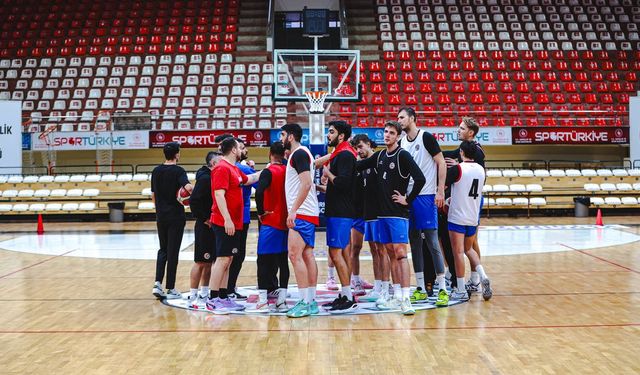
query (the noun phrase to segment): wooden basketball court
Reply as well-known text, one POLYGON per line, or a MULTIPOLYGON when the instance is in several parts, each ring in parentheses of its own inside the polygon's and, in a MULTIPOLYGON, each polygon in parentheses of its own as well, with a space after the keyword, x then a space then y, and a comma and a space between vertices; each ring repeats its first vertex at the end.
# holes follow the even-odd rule
MULTIPOLYGON (((393 314, 314 317, 294 320, 283 317, 217 315, 187 311, 165 306, 151 296, 155 262, 144 260, 122 260, 40 255, 0 250, 0 348, 0 374, 42 373, 148 373, 315 374, 360 373, 383 374, 420 373, 459 374, 578 373, 640 373, 640 253, 637 242, 620 246, 537 254, 486 257, 483 262, 494 286, 494 298, 487 303, 475 295, 469 303, 444 309, 421 311, 411 317, 393 314)), ((155 223, 55 223, 46 225, 47 232, 65 231, 154 230, 155 223)), ((491 218, 483 221, 483 225, 593 224, 594 219, 554 218, 491 218)), ((3 224, 0 241, 33 232, 36 224, 3 224)), ((606 224, 621 224, 629 226, 624 230, 640 236, 640 219, 636 217, 605 217, 606 224)), ((245 262, 238 285, 255 285, 255 262, 245 262)), ((180 261, 177 287, 187 291, 190 262, 180 261)), ((364 260, 361 267, 366 280, 372 280, 371 263, 364 260)), ((325 279, 326 263, 322 261, 320 283, 325 279)), ((250 236, 249 249, 255 249, 255 237, 250 236)), ((321 247, 324 243, 323 233, 317 235, 321 247)))

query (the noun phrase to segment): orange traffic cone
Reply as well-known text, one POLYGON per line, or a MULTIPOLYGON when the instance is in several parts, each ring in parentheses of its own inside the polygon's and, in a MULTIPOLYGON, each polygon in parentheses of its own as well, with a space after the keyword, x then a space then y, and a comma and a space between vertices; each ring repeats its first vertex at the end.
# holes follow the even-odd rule
POLYGON ((598 209, 596 217, 596 225, 599 226, 604 226, 602 216, 601 209, 598 209))
POLYGON ((38 214, 37 227, 37 234, 44 234, 44 230, 42 214, 38 214))

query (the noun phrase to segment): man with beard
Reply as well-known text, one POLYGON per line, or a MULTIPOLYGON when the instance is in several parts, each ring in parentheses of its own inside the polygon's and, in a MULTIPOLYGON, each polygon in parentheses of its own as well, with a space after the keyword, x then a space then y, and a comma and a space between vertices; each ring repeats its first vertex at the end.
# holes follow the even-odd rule
POLYGON ((285 179, 285 191, 288 214, 286 222, 289 229, 288 234, 288 247, 289 259, 293 266, 299 292, 300 299, 294 307, 287 312, 288 317, 295 318, 308 316, 319 312, 318 306, 315 300, 318 270, 313 251, 315 244, 315 229, 319 222, 319 208, 315 186, 313 182, 314 160, 313 156, 309 150, 300 144, 302 136, 302 128, 297 124, 287 124, 281 127, 280 139, 283 143, 285 148, 291 150, 286 168, 285 179))
POLYGON ((215 238, 210 219, 213 202, 211 187, 211 171, 217 164, 220 159, 221 154, 215 151, 211 151, 207 153, 205 160, 206 165, 199 169, 196 174, 196 183, 190 198, 190 206, 192 214, 195 216, 194 233, 194 263, 190 275, 190 294, 188 298, 190 307, 195 308, 202 308, 205 300, 209 295, 209 281, 211 274, 212 264, 215 260, 216 249, 215 248, 215 238), (202 288, 198 292, 198 286, 202 288))
POLYGON ((408 242, 409 233, 409 208, 425 183, 425 178, 421 170, 408 152, 399 146, 400 135, 402 131, 401 125, 395 121, 389 121, 385 124, 384 133, 384 141, 386 149, 377 152, 367 159, 357 162, 357 169, 361 171, 371 168, 375 168, 377 173, 379 206, 378 217, 379 241, 390 255, 390 267, 394 282, 394 299, 379 301, 376 306, 382 310, 386 310, 396 308, 398 301, 403 315, 415 315, 410 299, 410 270, 408 262, 406 246, 408 242), (409 180, 413 180, 412 190, 408 192, 409 180))
POLYGON ((212 270, 210 282, 210 297, 206 303, 206 308, 214 313, 225 314, 231 311, 243 310, 244 307, 236 303, 229 298, 227 289, 229 274, 229 270, 233 257, 238 253, 241 246, 241 232, 243 228, 243 206, 242 193, 240 185, 252 185, 258 180, 260 173, 255 173, 249 176, 245 175, 235 164, 241 159, 241 152, 237 141, 231 137, 222 141, 220 148, 223 155, 219 163, 212 172, 211 183, 213 194, 213 202, 211 218, 216 239, 216 260, 212 270))
POLYGON ((349 248, 351 229, 355 215, 355 210, 352 197, 356 174, 355 165, 356 161, 355 152, 348 141, 351 134, 351 126, 343 121, 330 121, 327 137, 328 146, 336 149, 331 153, 328 164, 323 166, 323 174, 327 179, 325 206, 325 212, 327 219, 326 240, 331 259, 336 268, 342 288, 341 292, 333 302, 324 306, 330 313, 345 313, 358 309, 353 296, 350 285, 350 277, 351 273, 349 248))
MULTIPOLYGON (((352 258, 352 266, 354 275, 360 270, 358 257, 363 241, 368 241, 373 260, 374 282, 373 291, 365 298, 371 301, 376 301, 380 298, 386 300, 388 296, 389 282, 389 258, 383 247, 379 242, 378 220, 377 216, 379 210, 377 173, 375 168, 369 168, 359 172, 354 195, 354 200, 360 199, 362 203, 362 220, 364 220, 364 238, 361 232, 353 228, 351 240, 352 258)), ((375 143, 365 134, 358 134, 352 140, 352 144, 356 150, 359 160, 364 160, 374 155, 375 143)), ((356 280, 355 293, 363 289, 362 285, 358 288, 358 280, 356 280)))
POLYGON ((398 114, 398 121, 406 134, 401 141, 401 147, 409 152, 423 173, 426 179, 426 183, 418 196, 412 203, 410 210, 410 238, 413 264, 418 286, 412 296, 412 302, 426 302, 428 296, 426 289, 424 273, 425 263, 431 261, 435 269, 438 292, 436 306, 448 306, 448 294, 446 289, 444 260, 438 239, 438 209, 444 205, 444 186, 446 175, 446 165, 440 148, 434 136, 430 133, 417 128, 415 111, 411 108, 402 108, 398 114))

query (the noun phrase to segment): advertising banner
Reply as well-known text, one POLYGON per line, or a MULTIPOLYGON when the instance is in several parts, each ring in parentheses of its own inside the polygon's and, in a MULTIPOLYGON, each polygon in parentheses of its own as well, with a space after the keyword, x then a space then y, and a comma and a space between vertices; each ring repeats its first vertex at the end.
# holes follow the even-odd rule
POLYGON ((581 145, 610 144, 629 144, 629 128, 625 127, 519 127, 512 129, 513 144, 548 144, 581 145))
POLYGON ((35 151, 46 151, 50 148, 55 151, 86 150, 94 150, 99 149, 106 150, 111 149, 116 150, 149 149, 149 140, 148 131, 114 131, 112 132, 52 132, 47 135, 49 146, 46 139, 40 138, 40 133, 35 133, 31 135, 31 149, 35 151))
POLYGON ((635 164, 634 168, 640 167, 640 96, 630 97, 629 110, 629 119, 630 133, 629 137, 630 149, 630 158, 631 162, 635 164))
MULTIPOLYGON (((480 143, 483 146, 506 145, 512 145, 512 132, 510 127, 481 127, 479 132, 476 136, 476 141, 480 143)), ((440 146, 459 146, 460 142, 457 135, 457 127, 426 127, 421 129, 423 129, 433 134, 437 140, 440 146)))
POLYGON ((22 138, 21 127, 22 103, 19 101, 0 101, 0 174, 22 174, 22 138))
POLYGON ((152 148, 162 148, 166 143, 173 142, 179 142, 183 148, 213 148, 219 146, 215 142, 216 137, 226 133, 231 134, 235 137, 243 140, 247 146, 268 146, 270 143, 270 130, 231 130, 226 130, 183 131, 151 131, 149 134, 149 143, 152 148))

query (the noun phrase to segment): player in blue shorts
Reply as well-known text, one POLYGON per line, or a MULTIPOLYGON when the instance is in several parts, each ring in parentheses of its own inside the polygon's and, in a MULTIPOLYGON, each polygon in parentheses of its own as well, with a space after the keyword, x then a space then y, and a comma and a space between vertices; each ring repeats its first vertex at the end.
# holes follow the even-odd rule
POLYGON ((371 168, 376 169, 378 184, 378 200, 380 204, 378 214, 379 241, 390 255, 390 265, 394 283, 394 295, 395 299, 377 302, 378 308, 383 309, 395 308, 399 301, 402 314, 411 315, 415 313, 410 300, 410 270, 407 255, 406 245, 409 241, 409 207, 425 183, 425 178, 421 170, 408 152, 399 147, 398 143, 402 129, 400 124, 394 121, 390 121, 385 124, 384 133, 385 150, 378 151, 368 158, 357 163, 357 169, 361 171, 371 168), (413 179, 413 187, 408 194, 409 179, 413 179))
POLYGON ((355 209, 352 198, 353 191, 356 180, 356 158, 355 153, 348 140, 351 135, 351 126, 343 121, 330 121, 327 137, 329 147, 334 147, 328 162, 323 168, 323 174, 327 179, 325 203, 325 210, 327 227, 326 231, 327 245, 329 249, 329 254, 338 273, 341 285, 341 291, 337 298, 325 307, 330 313, 344 313, 352 311, 358 308, 350 286, 350 277, 351 273, 349 247, 352 226, 355 216, 355 209))
POLYGON ((463 141, 460 147, 460 155, 463 162, 448 171, 446 182, 451 188, 451 195, 448 213, 448 227, 455 260, 455 269, 457 277, 457 286, 451 294, 452 299, 464 301, 469 299, 468 293, 464 286, 465 263, 464 254, 469 258, 471 266, 475 268, 481 280, 483 297, 486 301, 492 297, 492 291, 489 279, 480 263, 480 258, 473 248, 473 242, 476 235, 483 187, 485 180, 485 172, 482 166, 474 162, 476 148, 473 142, 463 141))
POLYGON ((437 232, 438 223, 437 210, 444 205, 444 182, 446 175, 446 165, 441 150, 435 137, 428 132, 417 128, 415 111, 411 108, 402 108, 398 114, 398 120, 406 134, 401 141, 401 147, 409 152, 420 168, 426 179, 426 183, 411 206, 410 229, 412 258, 418 287, 412 296, 412 302, 426 301, 428 295, 425 283, 424 270, 432 265, 435 270, 438 295, 436 306, 448 306, 448 297, 445 280, 444 258, 439 244, 437 232), (427 264, 431 260, 433 264, 427 264))
MULTIPOLYGON (((374 283, 372 292, 365 299, 376 302, 382 295, 384 300, 388 299, 389 279, 389 258, 379 242, 378 229, 378 203, 377 174, 375 168, 369 168, 359 172, 354 195, 354 201, 358 207, 358 201, 362 201, 362 210, 361 214, 363 229, 352 229, 352 262, 353 274, 352 278, 356 278, 355 294, 359 294, 358 282, 364 291, 366 287, 363 280, 359 277, 359 261, 358 254, 363 240, 368 242, 373 260, 374 283)), ((359 134, 352 138, 352 144, 358 154, 359 160, 363 160, 372 156, 376 145, 366 134, 359 134)))

